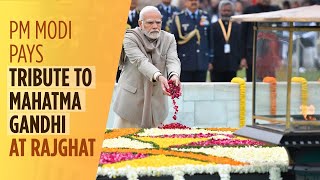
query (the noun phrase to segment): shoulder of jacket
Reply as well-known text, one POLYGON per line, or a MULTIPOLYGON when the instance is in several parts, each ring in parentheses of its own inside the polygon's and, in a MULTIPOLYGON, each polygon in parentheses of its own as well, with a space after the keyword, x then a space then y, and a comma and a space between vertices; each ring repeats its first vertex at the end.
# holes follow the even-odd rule
POLYGON ((173 10, 180 11, 180 9, 176 6, 171 6, 173 10))
POLYGON ((277 10, 281 10, 281 8, 277 5, 271 5, 271 9, 275 11, 277 10))
POLYGON ((177 13, 178 16, 187 15, 187 12, 184 10, 181 11, 177 13))

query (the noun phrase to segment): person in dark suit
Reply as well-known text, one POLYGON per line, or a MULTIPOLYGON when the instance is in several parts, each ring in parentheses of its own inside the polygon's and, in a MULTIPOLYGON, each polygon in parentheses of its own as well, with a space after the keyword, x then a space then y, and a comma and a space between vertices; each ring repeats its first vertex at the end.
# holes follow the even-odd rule
POLYGON ((162 25, 161 29, 166 31, 169 32, 170 32, 170 24, 172 23, 172 19, 173 15, 178 13, 181 11, 176 7, 171 5, 171 0, 162 0, 162 3, 158 4, 156 7, 158 8, 162 15, 162 25))
POLYGON ((186 5, 186 10, 182 11, 178 15, 174 16, 173 22, 170 29, 172 34, 176 37, 177 45, 178 55, 181 62, 181 82, 206 82, 206 74, 208 69, 209 61, 212 56, 210 45, 210 18, 206 12, 199 9, 199 0, 186 0, 185 7, 186 5))
POLYGON ((139 0, 132 0, 131 3, 129 12, 128 16, 127 25, 128 25, 127 29, 129 29, 133 28, 138 27, 139 13, 140 12, 136 9, 138 4, 137 1, 139 0))
MULTIPOLYGON (((242 56, 243 54, 240 65, 242 68, 246 68, 246 78, 247 82, 251 82, 252 80, 252 74, 253 48, 253 23, 243 22, 242 23, 242 42, 244 46, 242 56)), ((271 0, 258 0, 256 5, 250 6, 245 9, 243 14, 259 13, 263 12, 267 12, 280 10, 279 6, 275 6, 271 5, 271 0)))
MULTIPOLYGON (((139 18, 139 11, 136 9, 138 4, 137 1, 139 0, 132 0, 131 3, 129 12, 127 22, 127 29, 132 29, 139 26, 138 24, 139 18)), ((118 82, 119 79, 121 74, 121 69, 120 71, 118 67, 116 78, 116 82, 118 82)))
POLYGON ((214 44, 213 47, 214 56, 213 60, 209 66, 211 77, 211 82, 230 82, 234 76, 236 78, 236 73, 239 68, 241 57, 241 53, 242 53, 240 49, 241 45, 241 25, 238 23, 230 21, 230 17, 234 14, 235 8, 233 3, 227 0, 222 0, 219 5, 219 17, 218 21, 212 25, 212 32, 211 32, 214 44))

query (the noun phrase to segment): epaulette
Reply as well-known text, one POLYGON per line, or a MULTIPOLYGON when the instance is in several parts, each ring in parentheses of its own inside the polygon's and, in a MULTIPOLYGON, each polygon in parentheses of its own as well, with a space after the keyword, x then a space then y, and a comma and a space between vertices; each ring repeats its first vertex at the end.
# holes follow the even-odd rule
POLYGON ((208 14, 207 11, 201 10, 200 8, 199 13, 207 15, 208 14))
POLYGON ((179 15, 186 13, 186 11, 184 10, 181 11, 176 14, 179 15))

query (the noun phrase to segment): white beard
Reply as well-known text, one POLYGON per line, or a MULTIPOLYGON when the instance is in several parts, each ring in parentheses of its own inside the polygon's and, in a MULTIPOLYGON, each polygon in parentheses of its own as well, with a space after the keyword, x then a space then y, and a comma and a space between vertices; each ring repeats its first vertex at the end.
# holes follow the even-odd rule
POLYGON ((160 31, 147 32, 147 31, 143 29, 144 30, 142 30, 145 35, 149 38, 153 40, 155 40, 159 38, 160 36, 160 31))

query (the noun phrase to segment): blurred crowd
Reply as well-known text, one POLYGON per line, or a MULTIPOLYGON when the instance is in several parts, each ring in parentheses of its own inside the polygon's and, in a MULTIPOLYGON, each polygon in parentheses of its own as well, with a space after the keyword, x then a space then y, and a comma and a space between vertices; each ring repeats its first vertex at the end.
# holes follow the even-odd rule
MULTIPOLYGON (((161 0, 158 4, 150 3, 153 1, 132 0, 128 15, 127 28, 134 28, 138 27, 139 13, 139 9, 146 5, 154 5, 158 8, 162 15, 162 30, 173 33, 177 42, 177 48, 178 56, 181 62, 181 73, 180 77, 182 82, 203 82, 207 81, 218 82, 230 82, 233 77, 237 76, 237 71, 241 69, 245 69, 246 81, 252 81, 252 65, 253 23, 230 22, 230 17, 234 15, 257 13, 275 11, 282 9, 288 9, 317 4, 320 4, 320 0, 298 0, 294 1, 290 0, 283 1, 271 0, 161 0)), ((266 53, 274 59, 281 59, 281 53, 271 51, 266 53)), ((273 39, 278 37, 266 33, 257 38, 273 39)), ((273 47, 269 49, 279 49, 281 44, 273 44, 271 43, 266 46, 273 47)), ((119 70, 117 76, 117 80, 121 73, 119 70)), ((263 76, 273 76, 274 74, 267 74, 263 76)), ((266 59, 271 57, 262 57, 266 59)))

